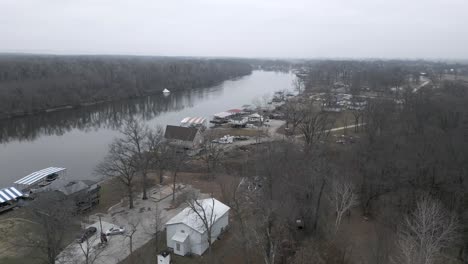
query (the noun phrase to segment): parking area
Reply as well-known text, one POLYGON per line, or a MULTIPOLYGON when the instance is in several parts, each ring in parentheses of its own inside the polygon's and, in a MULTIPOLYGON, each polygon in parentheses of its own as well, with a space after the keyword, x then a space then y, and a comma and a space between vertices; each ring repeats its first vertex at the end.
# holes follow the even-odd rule
MULTIPOLYGON (((158 189, 154 189, 149 192, 153 195, 147 200, 136 199, 133 209, 129 209, 122 202, 109 209, 108 213, 104 214, 97 214, 89 217, 90 224, 82 228, 95 227, 98 231, 86 241, 80 244, 76 242, 71 244, 61 253, 57 259, 57 264, 93 263, 98 264, 113 264, 118 263, 130 255, 130 250, 134 251, 149 242, 154 236, 156 230, 162 230, 166 222, 184 208, 185 204, 173 209, 171 204, 172 200, 171 190, 169 186, 165 186, 158 189), (113 235, 107 237, 108 241, 106 245, 101 245, 100 232, 101 232, 100 221, 102 224, 102 230, 105 232, 112 227, 122 227, 125 229, 124 234, 113 235), (132 243, 132 249, 130 249, 130 243, 132 243)), ((186 190, 191 186, 184 186, 186 190)))

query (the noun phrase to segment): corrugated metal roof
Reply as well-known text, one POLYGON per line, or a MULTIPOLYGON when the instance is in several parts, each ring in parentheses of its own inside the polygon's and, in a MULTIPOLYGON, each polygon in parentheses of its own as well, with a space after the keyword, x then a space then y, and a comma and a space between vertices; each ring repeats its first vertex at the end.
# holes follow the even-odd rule
POLYGON ((240 109, 232 109, 225 111, 231 113, 236 114, 242 112, 242 110, 240 109))
POLYGON ((20 179, 13 183, 17 184, 30 185, 31 185, 41 180, 49 175, 60 172, 66 170, 66 168, 53 167, 49 167, 49 168, 34 172, 20 179))
POLYGON ((2 203, 8 201, 13 200, 19 197, 20 197, 24 195, 14 187, 8 187, 10 188, 5 188, 0 190, 0 203, 2 203))
POLYGON ((202 117, 185 117, 181 122, 181 124, 188 125, 194 124, 195 125, 199 125, 204 123, 206 119, 202 117))
POLYGON ((225 118, 233 115, 232 113, 228 112, 222 112, 214 114, 215 117, 218 118, 225 118))
MULTIPOLYGON (((208 224, 212 225, 225 214, 231 209, 226 205, 214 198, 208 198, 206 199, 198 200, 199 206, 201 208, 194 208, 201 214, 203 214, 203 210, 206 215, 206 220, 213 220, 208 224)), ((193 209, 188 207, 182 211, 167 222, 166 225, 182 223, 202 234, 206 231, 203 221, 193 209)))

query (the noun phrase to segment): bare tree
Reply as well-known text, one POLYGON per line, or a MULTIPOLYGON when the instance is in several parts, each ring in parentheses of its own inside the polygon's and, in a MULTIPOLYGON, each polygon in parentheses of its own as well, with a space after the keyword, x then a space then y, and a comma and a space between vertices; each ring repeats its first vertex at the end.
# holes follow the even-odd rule
POLYGON ((339 179, 334 179, 331 184, 331 188, 329 196, 330 201, 333 203, 336 216, 334 228, 335 233, 338 231, 343 215, 347 212, 352 208, 358 204, 357 194, 355 192, 353 185, 350 181, 342 179, 338 180, 339 179))
POLYGON ((125 237, 129 239, 129 245, 128 243, 130 254, 130 260, 132 264, 133 262, 133 240, 134 236, 138 229, 140 224, 140 220, 133 219, 128 222, 128 228, 124 235, 125 237))
POLYGON ((166 153, 167 161, 167 166, 172 172, 172 186, 173 192, 172 197, 172 201, 175 202, 175 198, 177 178, 178 172, 182 169, 183 165, 187 162, 188 156, 185 150, 176 146, 169 146, 166 153))
POLYGON ((142 225, 143 229, 144 229, 145 233, 152 236, 154 241, 154 256, 158 256, 160 249, 159 244, 161 240, 163 237, 161 233, 161 232, 164 228, 164 226, 162 210, 159 206, 159 203, 155 203, 154 207, 152 207, 152 211, 153 213, 150 225, 142 225))
POLYGON ((159 143, 148 139, 150 134, 153 139, 159 139, 162 133, 160 129, 159 131, 160 133, 154 133, 150 132, 149 128, 140 121, 134 118, 130 118, 125 120, 124 124, 120 131, 123 137, 118 139, 121 143, 122 147, 127 148, 127 151, 133 155, 134 155, 135 163, 137 170, 141 173, 142 177, 142 186, 143 192, 142 199, 147 199, 147 186, 148 188, 147 175, 148 171, 151 162, 150 155, 148 155, 148 152, 152 146, 149 144, 154 143, 159 143))
POLYGON ((162 184, 163 182, 163 177, 164 171, 167 167, 167 156, 168 146, 164 140, 164 133, 162 127, 158 126, 155 130, 150 130, 148 134, 148 145, 149 143, 148 150, 148 161, 152 161, 151 162, 150 166, 157 171, 159 178, 159 183, 162 184))
POLYGON ((208 245, 209 259, 211 263, 213 261, 212 256, 212 245, 214 237, 212 231, 213 224, 217 221, 217 217, 219 217, 215 212, 215 204, 216 202, 214 198, 201 199, 197 199, 197 197, 192 195, 189 199, 187 199, 186 203, 191 212, 195 213, 200 221, 200 228, 206 231, 207 237, 206 237, 208 245))
POLYGON ((442 250, 452 247, 459 237, 458 230, 458 222, 455 215, 446 211, 441 202, 433 199, 426 194, 417 203, 416 208, 410 215, 406 216, 398 234, 397 246, 399 249, 400 253, 394 260, 395 263, 410 264, 430 264, 437 263, 442 257, 442 250))
POLYGON ((283 111, 285 116, 286 122, 286 128, 288 128, 288 134, 290 135, 294 135, 297 127, 301 124, 305 117, 306 112, 305 114, 304 108, 305 106, 298 102, 294 101, 287 101, 283 106, 283 111))
POLYGON ((285 235, 283 234, 287 231, 285 224, 281 222, 274 212, 271 208, 264 208, 261 213, 257 214, 255 224, 250 227, 251 228, 250 232, 251 232, 253 236, 253 240, 255 244, 259 248, 263 258, 263 262, 266 264, 272 264, 276 263, 278 255, 280 251, 280 246, 283 239, 285 235))
POLYGON ((221 193, 223 200, 230 206, 230 210, 233 214, 233 216, 239 224, 240 230, 241 231, 237 234, 240 241, 245 263, 248 264, 252 263, 250 250, 251 246, 251 240, 248 231, 248 221, 247 216, 249 215, 247 201, 250 197, 249 193, 245 190, 249 187, 246 187, 248 179, 226 175, 223 175, 217 178, 217 182, 220 187, 221 193))
POLYGON ((225 146, 223 144, 219 144, 212 141, 215 139, 215 135, 212 133, 208 132, 206 133, 205 134, 205 138, 204 142, 202 146, 203 149, 200 156, 203 161, 205 162, 207 171, 209 173, 216 170, 218 165, 222 162, 223 155, 225 150, 225 146))
POLYGON ((316 112, 308 110, 302 122, 298 126, 304 138, 305 144, 305 150, 308 151, 316 144, 328 136, 331 128, 334 122, 327 113, 323 112, 316 111, 316 112))
POLYGON ((299 94, 302 93, 304 91, 305 85, 304 80, 300 78, 294 78, 292 82, 292 85, 295 91, 296 90, 299 94))
POLYGON ((134 180, 137 173, 138 162, 135 158, 134 153, 128 149, 126 145, 121 141, 117 139, 113 141, 110 145, 108 154, 105 158, 104 161, 99 164, 96 169, 96 172, 101 175, 118 179, 125 187, 127 192, 127 196, 129 201, 129 208, 132 209, 133 207, 134 195, 134 180))
POLYGON ((155 248, 154 246, 155 251, 155 255, 159 254, 160 249, 159 247, 159 243, 162 237, 161 232, 164 228, 164 223, 163 221, 161 209, 159 207, 157 203, 155 208, 154 209, 153 207, 154 211, 153 217, 154 216, 151 226, 153 230, 153 238, 155 241, 155 248))
POLYGON ((295 264, 307 264, 311 263, 316 264, 323 264, 327 263, 325 261, 320 254, 320 250, 318 248, 317 244, 311 240, 307 241, 297 250, 290 263, 295 264))
MULTIPOLYGON (((65 199, 56 192, 46 192, 41 194, 39 198, 32 202, 32 204, 26 208, 26 216, 32 220, 27 221, 33 224, 33 228, 19 235, 15 234, 11 236, 14 240, 10 242, 16 246, 32 248, 38 249, 42 254, 38 257, 43 259, 45 263, 54 264, 56 259, 64 245, 67 232, 71 229, 73 222, 71 221, 74 208, 72 201, 65 199)), ((8 232, 8 230, 3 231, 8 232)))
MULTIPOLYGON (((91 237, 87 237, 82 243, 78 243, 82 255, 75 256, 71 256, 73 264, 74 263, 94 264, 100 257, 103 257, 103 253, 106 245, 105 244, 101 242, 97 242, 100 236, 101 235, 97 233, 91 237), (82 260, 84 257, 84 263, 82 260)), ((84 229, 81 231, 84 232, 84 229)))

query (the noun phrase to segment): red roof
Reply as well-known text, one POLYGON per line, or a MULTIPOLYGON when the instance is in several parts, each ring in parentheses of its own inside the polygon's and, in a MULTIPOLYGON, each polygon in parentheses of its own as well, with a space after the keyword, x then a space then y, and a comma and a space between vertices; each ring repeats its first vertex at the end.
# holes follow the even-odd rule
POLYGON ((243 111, 240 109, 229 109, 231 110, 227 110, 227 112, 234 113, 239 113, 243 111))

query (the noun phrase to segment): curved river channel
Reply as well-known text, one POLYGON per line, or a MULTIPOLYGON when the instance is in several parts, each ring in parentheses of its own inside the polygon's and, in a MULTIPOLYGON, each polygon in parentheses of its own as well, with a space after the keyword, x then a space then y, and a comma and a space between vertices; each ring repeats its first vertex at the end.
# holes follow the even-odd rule
POLYGON ((67 180, 78 179, 97 179, 93 172, 95 167, 103 158, 106 154, 108 145, 118 134, 117 129, 120 125, 122 120, 129 116, 141 118, 151 127, 159 125, 164 126, 168 124, 178 125, 185 116, 201 116, 211 119, 213 114, 219 112, 234 108, 239 108, 245 104, 251 104, 267 95, 271 96, 275 91, 292 89, 293 74, 261 71, 254 71, 249 75, 233 80, 226 81, 216 86, 172 93, 168 96, 156 95, 135 99, 120 101, 85 107, 5 120, 0 120, 0 188, 11 186, 15 180, 25 176, 34 171, 52 166, 68 168, 67 180))

